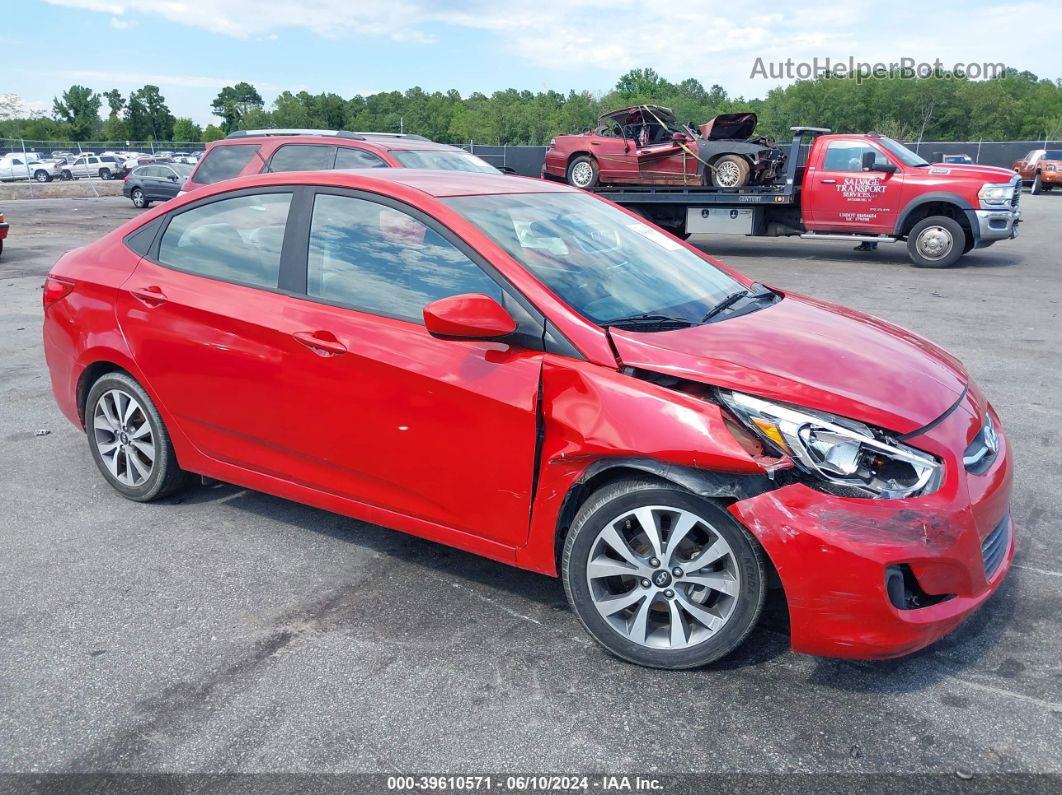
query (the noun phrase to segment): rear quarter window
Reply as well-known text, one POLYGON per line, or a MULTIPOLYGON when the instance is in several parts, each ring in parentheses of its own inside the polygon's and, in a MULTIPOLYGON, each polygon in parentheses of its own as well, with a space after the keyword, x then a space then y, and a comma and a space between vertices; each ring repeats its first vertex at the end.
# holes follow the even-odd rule
POLYGON ((388 167, 387 163, 380 157, 364 150, 352 147, 339 147, 335 161, 335 169, 339 170, 346 169, 375 168, 388 167))
POLYGON ((209 152, 196 170, 194 181, 203 184, 210 184, 238 176, 250 160, 257 152, 260 147, 256 144, 242 144, 236 145, 218 146, 209 152))

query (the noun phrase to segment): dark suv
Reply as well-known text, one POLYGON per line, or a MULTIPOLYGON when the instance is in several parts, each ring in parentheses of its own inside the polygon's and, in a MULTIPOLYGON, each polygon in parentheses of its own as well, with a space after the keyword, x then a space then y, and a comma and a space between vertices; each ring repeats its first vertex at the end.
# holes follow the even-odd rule
POLYGON ((485 161, 457 147, 438 143, 418 135, 381 133, 290 129, 236 131, 211 145, 183 188, 182 194, 225 179, 268 172, 310 171, 397 167, 499 174, 499 170, 485 161))

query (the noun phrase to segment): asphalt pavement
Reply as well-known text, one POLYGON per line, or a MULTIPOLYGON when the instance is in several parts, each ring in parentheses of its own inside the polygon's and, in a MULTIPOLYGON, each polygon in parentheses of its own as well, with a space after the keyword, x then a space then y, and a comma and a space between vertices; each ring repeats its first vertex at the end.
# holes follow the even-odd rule
POLYGON ((705 250, 768 284, 848 304, 912 329, 959 355, 1001 415, 1017 460, 1013 508, 1018 540, 1017 562, 998 593, 959 630, 927 650, 893 662, 847 662, 793 654, 777 599, 743 649, 711 669, 677 673, 643 669, 613 659, 590 641, 566 605, 561 583, 444 547, 256 492, 215 484, 151 506, 127 502, 105 484, 92 463, 84 436, 61 416, 52 398, 40 340, 42 278, 61 252, 92 240, 137 212, 126 199, 9 201, 2 207, 12 228, 0 264, 0 550, 0 772, 143 771, 604 772, 916 772, 963 776, 1007 772, 1062 772, 1062 550, 1059 543, 1062 486, 1061 195, 1026 196, 1020 238, 968 255, 960 267, 940 272, 910 268, 901 243, 858 254, 849 244, 782 239, 701 238, 705 250))

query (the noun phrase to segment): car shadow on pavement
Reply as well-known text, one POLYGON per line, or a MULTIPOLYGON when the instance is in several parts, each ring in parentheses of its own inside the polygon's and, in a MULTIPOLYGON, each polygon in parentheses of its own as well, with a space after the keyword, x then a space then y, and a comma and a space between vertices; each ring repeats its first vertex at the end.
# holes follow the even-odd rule
MULTIPOLYGON (((528 603, 526 608, 516 608, 516 612, 542 616, 542 611, 561 613, 568 619, 573 632, 582 633, 571 611, 559 579, 520 569, 438 543, 267 494, 222 483, 213 483, 189 489, 180 496, 163 501, 170 504, 193 505, 216 502, 259 516, 271 522, 279 522, 369 550, 381 556, 432 571, 438 579, 502 604, 501 609, 508 613, 515 606, 506 599, 506 594, 528 603)), ((789 651, 788 613, 784 595, 780 589, 768 589, 761 620, 741 647, 724 659, 710 666, 709 670, 732 670, 761 664, 789 651)))

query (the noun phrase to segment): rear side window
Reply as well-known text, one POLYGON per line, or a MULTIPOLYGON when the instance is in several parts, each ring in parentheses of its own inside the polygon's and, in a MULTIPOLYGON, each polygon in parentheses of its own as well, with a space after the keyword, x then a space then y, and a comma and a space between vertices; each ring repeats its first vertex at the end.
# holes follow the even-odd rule
POLYGON ((160 263, 181 270, 225 281, 270 288, 278 287, 282 243, 291 197, 291 193, 269 193, 219 200, 174 215, 160 241, 158 258, 160 263))
POLYGON ((369 312, 423 324, 423 307, 439 298, 466 293, 485 293, 502 301, 502 289, 474 263, 443 237, 407 213, 381 204, 353 197, 319 194, 315 199, 310 233, 307 280, 307 295, 369 312))
POLYGON ((334 159, 335 147, 325 145, 291 144, 279 147, 270 159, 269 168, 271 172, 328 170, 332 168, 334 159))
POLYGON ((351 147, 340 147, 337 152, 335 163, 335 170, 388 167, 387 163, 381 158, 367 151, 351 147))
POLYGON ((209 184, 238 176, 246 165, 259 149, 258 145, 252 144, 216 146, 200 164, 195 174, 195 182, 203 184, 209 184))

